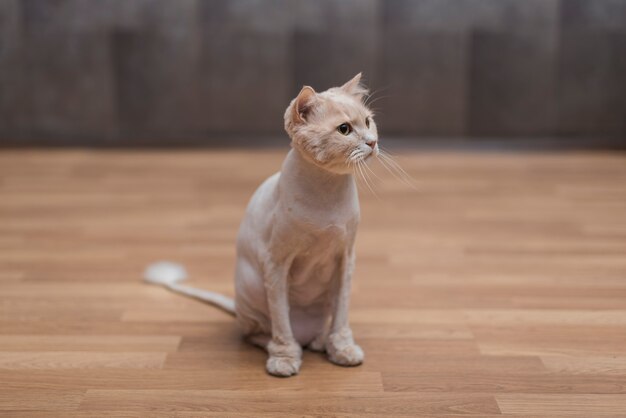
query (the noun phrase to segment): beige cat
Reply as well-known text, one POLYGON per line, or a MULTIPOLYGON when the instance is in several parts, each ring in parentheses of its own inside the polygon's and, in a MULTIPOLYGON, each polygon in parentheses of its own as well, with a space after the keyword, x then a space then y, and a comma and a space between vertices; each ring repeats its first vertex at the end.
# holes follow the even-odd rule
POLYGON ((362 100, 368 91, 360 84, 361 73, 342 86, 318 94, 309 86, 304 87, 284 113, 285 128, 292 141, 292 147, 283 164, 280 172, 267 179, 255 192, 249 204, 238 235, 235 280, 236 294, 235 301, 221 295, 184 286, 178 283, 186 276, 182 267, 169 263, 157 263, 146 270, 146 280, 164 285, 172 290, 209 302, 235 314, 238 323, 249 341, 266 349, 269 355, 266 365, 268 373, 278 376, 290 376, 299 372, 303 346, 318 351, 326 351, 331 362, 345 366, 354 366, 363 363, 364 353, 354 341, 348 319, 351 282, 355 261, 354 244, 360 212, 353 170, 371 157, 378 155, 377 132, 372 113, 362 100))

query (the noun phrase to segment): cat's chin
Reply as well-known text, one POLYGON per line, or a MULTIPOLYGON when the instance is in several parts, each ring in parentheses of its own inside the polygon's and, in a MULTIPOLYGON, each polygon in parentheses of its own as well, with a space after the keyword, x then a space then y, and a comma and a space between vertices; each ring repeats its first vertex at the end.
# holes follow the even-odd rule
POLYGON ((335 161, 320 161, 311 155, 304 152, 298 148, 296 148, 299 153, 304 160, 325 171, 332 174, 339 175, 346 175, 352 173, 352 169, 348 166, 344 162, 339 160, 335 161))
POLYGON ((342 163, 336 165, 328 166, 323 167, 325 170, 333 174, 338 175, 345 175, 352 174, 354 170, 350 167, 342 163))
MULTIPOLYGON (((331 169, 326 169, 337 174, 344 174, 342 175, 350 174, 354 174, 355 166, 353 165, 348 165, 344 163, 337 163, 339 164, 331 169)), ((377 157, 378 153, 372 152, 365 156, 361 160, 361 164, 369 164, 373 157, 377 157)))

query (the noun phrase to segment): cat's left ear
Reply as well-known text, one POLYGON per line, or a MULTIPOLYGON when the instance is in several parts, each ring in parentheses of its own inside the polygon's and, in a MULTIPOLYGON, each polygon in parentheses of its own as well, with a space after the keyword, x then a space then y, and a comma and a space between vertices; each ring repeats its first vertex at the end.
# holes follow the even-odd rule
POLYGON ((339 88, 349 94, 361 99, 370 92, 366 87, 361 84, 362 73, 359 73, 346 83, 339 88))
POLYGON ((304 86, 296 98, 293 104, 293 120, 301 123, 305 122, 309 114, 313 107, 315 101, 316 93, 312 87, 308 86, 304 86))

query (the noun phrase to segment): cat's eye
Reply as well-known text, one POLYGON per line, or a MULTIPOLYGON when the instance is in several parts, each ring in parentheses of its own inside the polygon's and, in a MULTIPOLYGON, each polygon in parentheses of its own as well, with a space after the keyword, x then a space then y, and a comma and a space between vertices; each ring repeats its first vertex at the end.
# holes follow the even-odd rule
POLYGON ((337 127, 337 130, 343 135, 347 135, 351 133, 352 132, 352 128, 350 124, 346 123, 343 123, 337 127))
POLYGON ((369 129, 370 125, 370 118, 368 117, 366 117, 365 122, 366 127, 369 129))

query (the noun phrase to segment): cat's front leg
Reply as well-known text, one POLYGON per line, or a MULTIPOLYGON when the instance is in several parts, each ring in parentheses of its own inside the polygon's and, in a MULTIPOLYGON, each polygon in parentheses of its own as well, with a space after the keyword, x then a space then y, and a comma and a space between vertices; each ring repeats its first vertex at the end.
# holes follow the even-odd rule
POLYGON ((349 324, 348 315, 351 287, 352 273, 354 269, 355 259, 352 247, 342 258, 340 269, 340 273, 336 291, 331 329, 326 342, 326 349, 329 358, 333 363, 345 366, 355 366, 361 364, 364 359, 364 351, 354 341, 352 333, 349 324))
POLYGON ((288 266, 278 266, 272 265, 268 270, 268 275, 265 282, 272 332, 272 337, 266 348, 269 355, 266 365, 267 372, 276 376, 286 377, 297 374, 301 365, 302 349, 293 336, 289 315, 288 286, 287 282, 288 266))

